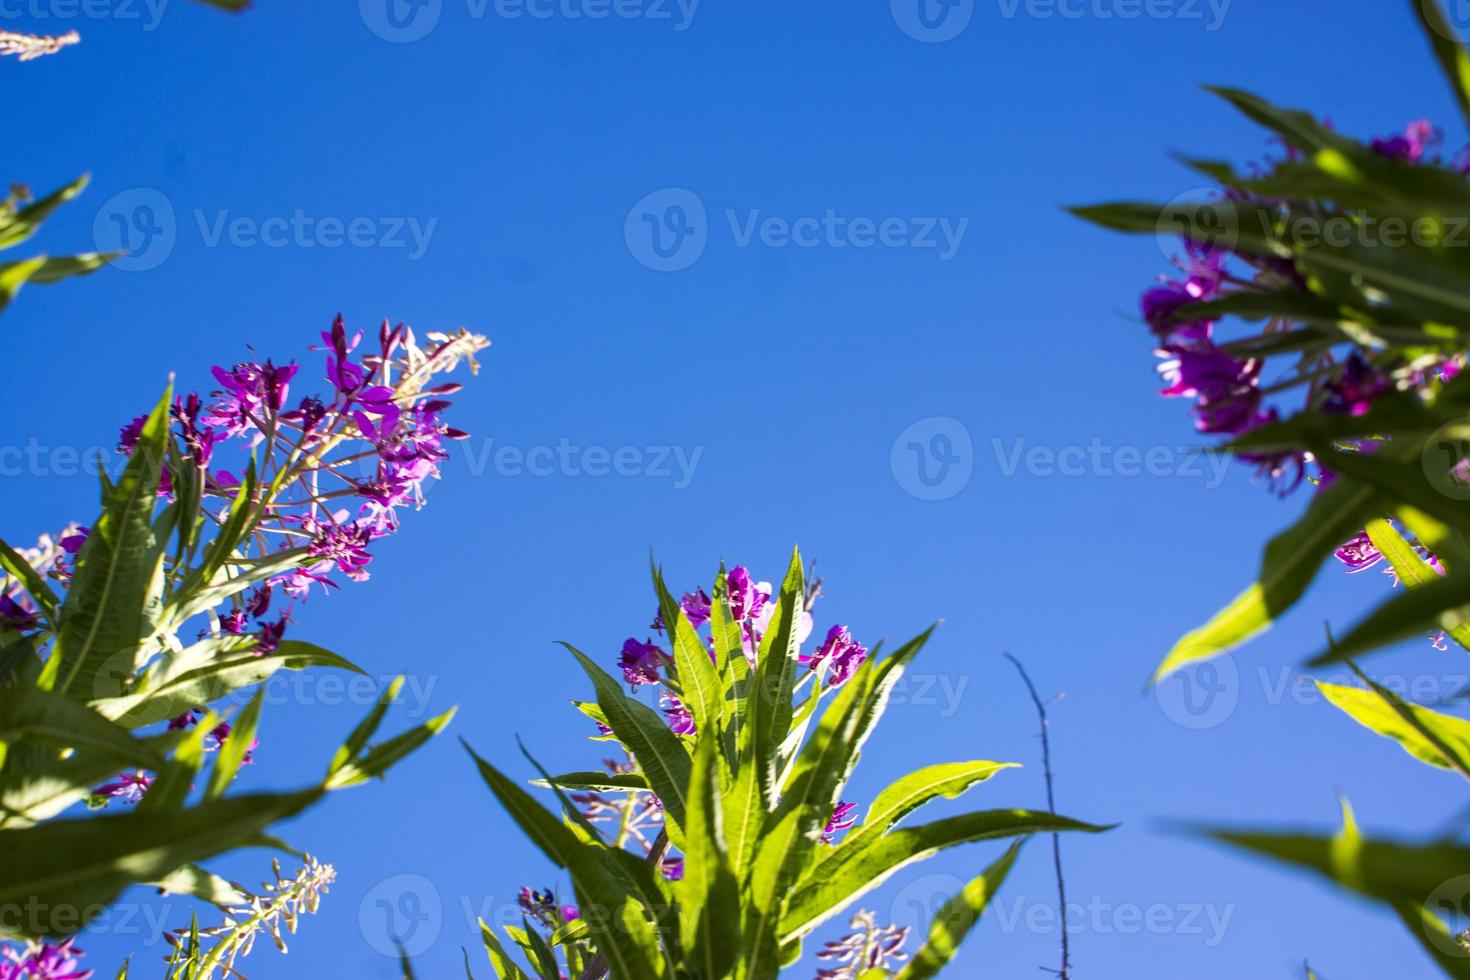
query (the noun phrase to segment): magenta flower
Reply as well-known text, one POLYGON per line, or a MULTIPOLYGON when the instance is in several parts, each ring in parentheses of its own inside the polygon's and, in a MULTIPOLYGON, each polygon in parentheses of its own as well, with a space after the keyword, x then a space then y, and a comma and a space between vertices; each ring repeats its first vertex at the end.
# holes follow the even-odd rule
POLYGON ((74 947, 75 936, 56 944, 32 942, 19 951, 9 947, 4 948, 3 955, 6 962, 0 962, 0 980, 87 980, 93 976, 95 971, 89 969, 83 970, 78 963, 78 958, 86 954, 74 947))
MULTIPOLYGON (((739 623, 760 618, 770 598, 771 590, 769 583, 754 583, 749 572, 744 566, 736 566, 727 575, 728 604, 732 618, 739 623)), ((769 612, 764 619, 769 620, 769 612)))
POLYGON ((684 878, 684 859, 680 857, 665 857, 661 864, 660 871, 665 880, 678 881, 684 878))
POLYGON ((858 804, 839 801, 835 806, 832 814, 825 826, 820 840, 822 844, 830 845, 834 844, 834 835, 850 828, 856 823, 856 817, 852 815, 858 804))
POLYGON ((640 642, 630 636, 624 643, 619 664, 623 671, 626 682, 635 689, 644 684, 657 684, 660 680, 659 669, 667 661, 667 655, 650 640, 646 642, 640 642))
POLYGON ((93 795, 113 799, 132 804, 138 803, 155 778, 141 770, 137 770, 131 773, 121 773, 113 781, 99 786, 92 790, 93 795))
POLYGON ((853 640, 847 626, 835 625, 829 630, 823 643, 812 655, 799 657, 800 662, 814 672, 825 671, 828 675, 826 683, 828 687, 837 687, 846 682, 868 657, 868 649, 853 640))
POLYGON ((1365 414, 1371 407, 1373 400, 1391 387, 1391 382, 1378 371, 1376 367, 1354 351, 1346 360, 1342 370, 1336 379, 1324 385, 1330 396, 1322 407, 1324 411, 1357 416, 1365 414))
POLYGON ((372 537, 370 528, 357 522, 321 524, 308 519, 308 530, 313 531, 314 535, 307 552, 309 556, 334 562, 339 570, 355 581, 363 581, 369 576, 365 569, 372 557, 366 548, 372 537))
POLYGON ((1198 349, 1171 347, 1159 352, 1168 359, 1161 362, 1158 369, 1168 385, 1160 393, 1167 397, 1190 397, 1198 399, 1196 407, 1196 429, 1206 433, 1240 433, 1252 426, 1257 417, 1261 399, 1258 381, 1262 363, 1255 360, 1239 361, 1214 348, 1198 349))
POLYGON ((1387 158, 1416 164, 1422 159, 1426 150, 1439 142, 1440 136, 1438 131, 1428 119, 1421 119, 1408 124, 1403 134, 1385 138, 1374 138, 1369 145, 1374 151, 1387 158))
POLYGON ((667 692, 662 692, 660 696, 660 704, 670 728, 676 735, 696 735, 696 726, 692 715, 677 697, 667 692))
POLYGON ((1337 559, 1348 567, 1350 572, 1355 573, 1371 568, 1380 562, 1383 556, 1372 542, 1366 531, 1361 531, 1351 539, 1339 547, 1334 553, 1337 559))

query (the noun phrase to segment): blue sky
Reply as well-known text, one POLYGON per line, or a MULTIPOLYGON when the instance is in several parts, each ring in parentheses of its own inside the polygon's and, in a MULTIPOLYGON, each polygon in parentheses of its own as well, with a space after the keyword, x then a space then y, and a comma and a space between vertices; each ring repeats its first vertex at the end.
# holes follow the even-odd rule
MULTIPOLYGON (((1190 194, 1201 185, 1169 152, 1255 159, 1264 137, 1197 86, 1233 83, 1323 114, 1355 135, 1383 134, 1423 115, 1451 124, 1453 111, 1403 4, 1178 0, 962 3, 948 14, 890 3, 430 2, 427 7, 259 2, 237 18, 178 0, 5 0, 0 27, 83 34, 82 44, 36 63, 2 65, 10 115, 4 176, 44 190, 90 171, 94 182, 36 241, 52 252, 129 245, 131 267, 25 292, 3 318, 8 384, 0 392, 4 447, 35 447, 41 464, 7 467, 0 535, 14 543, 95 513, 95 482, 65 464, 66 451, 113 445, 118 426, 151 404, 171 370, 185 387, 210 388, 209 367, 257 352, 319 369, 305 347, 339 310, 359 328, 388 316, 424 330, 467 326, 493 337, 482 374, 457 399, 453 423, 472 432, 423 509, 379 549, 371 581, 307 605, 294 634, 340 650, 377 675, 410 674, 401 725, 458 703, 452 734, 522 776, 517 735, 553 769, 584 768, 602 755, 568 701, 590 693, 558 639, 612 663, 624 637, 647 632, 651 547, 677 587, 707 583, 721 557, 776 580, 796 542, 826 582, 817 622, 847 622, 862 640, 899 639, 945 621, 861 764, 848 798, 864 801, 907 767, 968 757, 1024 761, 963 801, 979 808, 1044 802, 1033 711, 1002 650, 1023 658, 1044 693, 1066 693, 1051 709, 1060 808, 1122 827, 1106 836, 1065 840, 1077 977, 1295 977, 1306 958, 1329 980, 1433 974, 1393 918, 1305 879, 1199 843, 1170 820, 1330 827, 1340 789, 1368 829, 1432 833, 1462 802, 1454 779, 1411 762, 1293 683, 1326 618, 1342 625, 1389 587, 1379 574, 1330 575, 1290 620, 1222 665, 1186 703, 1180 682, 1139 694, 1164 650, 1249 581, 1262 541, 1303 506, 1199 458, 1183 406, 1160 401, 1134 298, 1166 264, 1154 240, 1118 238, 1070 219, 1059 204, 1190 194)), ((250 975, 392 977, 384 916, 416 913, 420 976, 457 976, 463 945, 486 976, 472 918, 505 910, 522 884, 566 886, 498 811, 453 738, 441 738, 394 771, 387 783, 336 795, 283 833, 339 867, 338 884, 283 957, 254 953, 250 975)), ((1022 977, 1057 960, 1049 860, 1035 841, 953 975, 1022 977)), ((365 707, 319 681, 268 710, 248 790, 306 784, 365 707)), ((866 903, 901 924, 1000 852, 974 845, 897 876, 866 903)), ((103 972, 140 943, 139 966, 163 954, 145 912, 97 927, 83 944, 103 972)), ((1415 643, 1378 669, 1442 695, 1464 683, 1465 660, 1415 643)), ((224 862, 230 875, 252 883, 268 861, 259 851, 224 862)))

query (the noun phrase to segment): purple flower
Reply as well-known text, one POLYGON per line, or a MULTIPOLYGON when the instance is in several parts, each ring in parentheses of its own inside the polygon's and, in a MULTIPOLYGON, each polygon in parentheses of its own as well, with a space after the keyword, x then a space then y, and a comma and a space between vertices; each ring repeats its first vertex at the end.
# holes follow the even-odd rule
POLYGON ((738 623, 758 618, 769 600, 771 589, 769 583, 754 583, 749 572, 744 566, 736 566, 727 575, 728 604, 732 618, 738 623))
POLYGON ((661 864, 660 870, 663 877, 670 881, 678 881, 684 878, 684 859, 680 857, 666 857, 661 864))
POLYGON ((1158 368, 1168 386, 1160 392, 1166 397, 1191 397, 1199 399, 1196 406, 1196 427, 1200 432, 1236 434, 1249 428, 1257 418, 1261 397, 1258 380, 1262 364, 1255 360, 1241 362, 1214 348, 1200 349, 1169 347, 1159 353, 1167 358, 1158 368))
POLYGON ((811 655, 798 658, 814 672, 828 671, 827 686, 835 688, 846 682, 868 657, 868 649, 853 640, 847 626, 835 625, 829 630, 824 643, 811 655))
POLYGON ((635 689, 642 684, 657 684, 660 680, 659 669, 666 661, 666 654, 650 640, 646 642, 640 642, 630 636, 623 645, 619 664, 623 671, 626 682, 635 689))
POLYGON ((1369 410, 1375 398, 1391 387, 1389 380, 1382 375, 1373 364, 1354 352, 1348 356, 1338 377, 1324 386, 1330 396, 1322 407, 1324 411, 1360 417, 1369 410))
POLYGON ((315 532, 308 549, 308 556, 334 562, 339 570, 355 581, 362 581, 369 577, 365 567, 370 563, 372 556, 366 549, 371 539, 370 527, 353 522, 321 524, 310 520, 308 530, 315 532))
POLYGON ((135 450, 143 428, 149 416, 145 414, 137 417, 120 430, 119 439, 116 450, 124 455, 130 455, 135 450))
POLYGON ((1351 539, 1339 547, 1334 553, 1337 559, 1348 567, 1350 572, 1355 573, 1371 568, 1382 560, 1383 556, 1372 542, 1366 531, 1360 531, 1351 539))
POLYGON ((1439 142, 1439 132, 1428 119, 1421 119, 1408 124, 1403 134, 1385 138, 1374 138, 1369 145, 1374 151, 1387 158, 1412 163, 1419 162, 1427 149, 1439 142))
POLYGON ((93 795, 113 799, 119 799, 126 803, 135 804, 139 802, 155 778, 141 770, 130 773, 121 773, 113 781, 99 786, 92 790, 93 795))
POLYGON ((710 620, 712 601, 710 597, 702 588, 695 592, 685 593, 681 600, 680 606, 692 625, 697 628, 710 620))
POLYGON ((664 691, 660 696, 660 705, 665 715, 670 728, 675 734, 684 735, 696 735, 696 726, 692 715, 677 697, 664 691))
POLYGON ((56 944, 31 942, 21 952, 7 947, 2 951, 6 962, 0 962, 0 980, 88 980, 96 971, 80 969, 78 958, 86 954, 74 947, 75 936, 56 944))
POLYGON ((580 918, 580 913, 577 905, 567 904, 562 904, 559 908, 562 920, 566 922, 574 921, 580 918))
POLYGON ((834 841, 834 835, 850 828, 856 823, 856 817, 852 815, 858 804, 839 801, 835 806, 832 814, 825 826, 820 840, 822 844, 832 845, 834 841))
POLYGON ((14 630, 23 631, 33 628, 39 623, 35 614, 23 606, 9 595, 0 594, 0 625, 14 630))

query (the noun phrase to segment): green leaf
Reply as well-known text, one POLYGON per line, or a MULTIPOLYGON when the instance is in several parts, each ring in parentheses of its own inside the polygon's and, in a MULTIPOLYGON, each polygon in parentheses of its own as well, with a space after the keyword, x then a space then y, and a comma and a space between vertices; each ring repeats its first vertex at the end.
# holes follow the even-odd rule
POLYGON ((294 793, 253 795, 210 801, 186 810, 134 810, 79 819, 56 820, 33 827, 0 831, 0 909, 34 909, 37 915, 7 915, 0 925, 7 935, 17 938, 70 935, 113 902, 128 885, 163 878, 179 867, 231 849, 274 822, 295 815, 320 798, 320 789, 294 793))
POLYGON ((359 757, 331 772, 323 785, 330 789, 337 789, 359 784, 369 779, 383 776, 387 770, 443 730, 453 718, 457 709, 451 708, 441 714, 378 745, 372 747, 359 757))
POLYGON ((226 880, 194 864, 179 867, 167 875, 149 883, 165 894, 192 895, 217 906, 242 904, 247 901, 247 896, 226 880))
POLYGON ((939 798, 953 799, 1002 770, 1019 767, 1019 764, 978 760, 966 762, 946 763, 929 766, 908 774, 888 786, 875 798, 860 828, 853 836, 886 833, 907 815, 926 803, 939 798))
POLYGON ((44 618, 48 624, 48 628, 52 628, 59 603, 58 597, 41 575, 16 551, 4 542, 0 540, 0 567, 19 581, 40 609, 44 618))
MULTIPOLYGON (((1447 976, 1461 980, 1470 980, 1470 958, 1466 957, 1465 948, 1449 931, 1444 922, 1423 904, 1402 902, 1392 904, 1407 929, 1416 939, 1447 976)), ((1458 906, 1454 911, 1459 912, 1458 906)))
POLYGON ((103 755, 116 765, 132 764, 151 768, 162 764, 164 760, 147 742, 135 738, 124 728, 110 721, 84 705, 60 695, 36 689, 10 688, 0 700, 0 742, 10 743, 27 736, 42 738, 60 745, 103 755))
POLYGON ((776 781, 777 749, 789 731, 793 712, 793 698, 798 651, 795 628, 797 617, 804 599, 804 579, 800 554, 795 548, 770 621, 760 643, 756 668, 748 698, 748 724, 743 734, 746 740, 742 748, 740 766, 755 766, 756 781, 767 810, 775 804, 778 788, 776 781))
POLYGON ((527 976, 507 953, 489 925, 482 919, 478 920, 482 939, 492 966, 500 980, 528 980, 527 976))
POLYGON ((1429 42, 1444 75, 1449 82, 1456 101, 1467 122, 1470 122, 1470 57, 1463 44, 1458 41, 1459 34, 1445 16, 1438 0, 1409 0, 1410 7, 1415 11, 1426 38, 1429 42))
POLYGON ((1187 665, 1222 654, 1264 630, 1300 599, 1326 557, 1356 532, 1379 505, 1377 494, 1370 488, 1341 477, 1315 495, 1305 514, 1295 525, 1273 538, 1266 548, 1257 580, 1205 625, 1185 635, 1167 655, 1152 677, 1153 683, 1187 665))
POLYGON ((85 698, 103 695, 121 686, 106 674, 130 672, 137 664, 138 647, 150 631, 161 597, 163 543, 157 540, 151 522, 167 439, 172 390, 171 383, 146 421, 121 479, 105 496, 102 509, 78 555, 75 575, 59 614, 59 629, 51 656, 57 659, 61 673, 60 689, 64 694, 76 686, 85 698))
POLYGON ((98 253, 86 253, 63 257, 40 256, 30 259, 0 264, 0 312, 4 309, 25 284, 33 282, 39 285, 52 284, 70 277, 85 275, 105 266, 112 256, 98 253))
POLYGON ((1371 682, 1371 690, 1316 681, 1317 686, 1329 702, 1367 729, 1399 743, 1407 753, 1430 765, 1454 770, 1470 778, 1470 721, 1407 703, 1389 690, 1371 682))
POLYGON ((1309 666, 1321 666, 1359 655, 1434 628, 1448 630, 1462 627, 1470 615, 1470 570, 1448 575, 1421 587, 1397 593, 1366 616, 1331 647, 1309 661, 1309 666))
POLYGON ((315 645, 300 641, 281 641, 273 654, 259 655, 251 638, 219 637, 198 641, 144 676, 130 693, 91 702, 95 710, 131 729, 178 716, 194 706, 205 705, 241 689, 260 683, 282 669, 297 671, 313 667, 328 667, 363 674, 364 670, 342 657, 315 645))
POLYGON ((719 743, 712 733, 698 737, 692 765, 683 878, 680 887, 680 925, 683 944, 701 977, 718 978, 726 976, 734 966, 740 947, 733 925, 740 920, 740 896, 724 839, 718 765, 719 743))
POLYGON ((633 753, 649 784, 664 806, 668 831, 673 842, 682 848, 682 830, 686 809, 685 795, 690 776, 690 758, 683 744, 653 709, 626 696, 617 682, 592 661, 571 645, 563 643, 564 647, 575 656, 594 685, 599 705, 618 740, 633 753))
POLYGON ((960 944, 978 920, 1007 876, 1025 838, 1013 842, 1002 857, 969 882, 941 908, 931 923, 926 943, 900 972, 896 980, 925 980, 936 975, 953 960, 960 944))
POLYGON ((1093 825, 1045 812, 1015 809, 973 812, 909 828, 901 828, 853 847, 850 843, 839 844, 804 876, 792 897, 786 919, 782 923, 783 943, 798 937, 838 913, 909 864, 923 860, 947 848, 968 842, 1019 836, 1034 833, 1068 831, 1101 832, 1112 828, 1093 825))
MULTIPOLYGON (((1420 556, 1398 530, 1387 520, 1378 518, 1368 522, 1365 528, 1373 544, 1390 564, 1401 582, 1409 589, 1422 587, 1438 580, 1441 576, 1424 558, 1420 556)), ((1470 650, 1470 625, 1460 624, 1445 631, 1465 649, 1470 650)))
POLYGON ((488 787, 516 822, 550 860, 571 873, 580 903, 603 913, 588 923, 599 952, 607 958, 615 977, 661 977, 667 976, 649 911, 636 902, 621 881, 622 872, 603 844, 582 841, 560 820, 537 804, 530 795, 467 747, 488 787))
POLYGON ((382 692, 374 707, 364 719, 357 725, 337 751, 329 764, 328 775, 337 772, 353 760, 358 758, 380 726, 386 712, 399 693, 405 680, 404 676, 399 675, 382 692))
POLYGON ((670 639, 681 692, 681 701, 691 713, 698 731, 717 733, 724 703, 724 696, 719 677, 708 650, 678 602, 667 589, 660 570, 653 565, 652 574, 662 619, 670 639))
POLYGON ((241 713, 219 748, 206 791, 206 799, 217 799, 223 796, 226 789, 236 776, 255 740, 265 689, 261 686, 241 713))
POLYGON ((63 186, 45 197, 13 213, 0 208, 0 249, 9 248, 22 243, 33 235, 49 215, 61 205, 74 198, 86 187, 89 181, 89 175, 83 174, 71 183, 63 186))
POLYGON ((550 787, 553 783, 562 789, 624 792, 641 790, 648 791, 649 787, 645 775, 637 772, 611 774, 605 771, 581 771, 555 776, 550 780, 538 779, 531 781, 531 785, 542 787, 550 787))

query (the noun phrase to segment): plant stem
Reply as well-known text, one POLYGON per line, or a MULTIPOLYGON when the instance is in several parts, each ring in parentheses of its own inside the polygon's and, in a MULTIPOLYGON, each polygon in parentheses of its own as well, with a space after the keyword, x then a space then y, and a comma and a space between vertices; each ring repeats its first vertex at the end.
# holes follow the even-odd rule
MULTIPOLYGON (((1056 815, 1048 733, 1049 723, 1044 703, 1040 699, 1035 687, 1022 663, 1007 651, 1002 655, 1015 666, 1024 682, 1038 714, 1040 722, 1040 734, 1048 811, 1056 815)), ((1067 902, 1060 847, 1060 834, 1053 832, 1052 837, 1054 868, 1058 887, 1061 942, 1061 965, 1057 973, 1060 980, 1069 980, 1070 970, 1069 938, 1066 920, 1067 902)))

